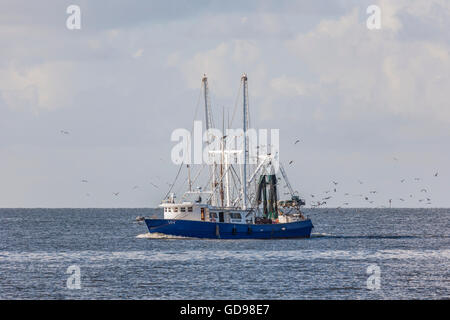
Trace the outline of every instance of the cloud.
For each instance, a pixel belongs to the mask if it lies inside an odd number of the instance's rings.
[[[73,86],[71,76],[74,71],[72,63],[62,62],[55,62],[51,63],[46,63],[28,68],[22,68],[11,65],[4,69],[0,70],[0,92],[5,102],[10,108],[17,109],[32,108],[35,112],[38,109],[54,109],[63,106],[67,103],[67,99],[70,98]]]
[[[329,19],[321,22],[311,32],[298,34],[294,39],[286,41],[286,46],[298,59],[306,64],[313,75],[311,79],[309,94],[313,96],[327,96],[341,105],[341,115],[354,116],[364,113],[387,113],[418,117],[431,117],[436,120],[450,122],[450,109],[448,108],[449,92],[445,88],[450,88],[450,47],[448,43],[421,41],[400,41],[397,36],[402,24],[392,22],[401,8],[384,7],[382,1],[381,6],[383,20],[385,11],[389,12],[387,24],[382,23],[382,29],[378,31],[368,30],[362,20],[358,9],[354,9],[338,19]],[[301,80],[292,79],[291,87]],[[274,79],[272,83],[280,83],[280,79]]]
[[[16,158],[0,157],[2,171],[6,177],[0,185],[4,200],[0,205],[81,206],[141,206],[156,205],[162,195],[150,192],[138,199],[133,193],[125,198],[111,200],[111,176],[116,182],[114,189],[143,182],[149,176],[161,175],[161,181],[173,179],[173,165],[158,158],[170,156],[170,134],[173,129],[188,126],[195,110],[203,73],[208,73],[214,112],[220,119],[223,105],[231,110],[242,103],[238,91],[240,77],[244,71],[248,74],[252,123],[261,128],[280,128],[283,157],[296,160],[298,167],[292,170],[292,183],[300,181],[305,190],[340,172],[344,179],[352,179],[356,173],[376,181],[389,193],[397,192],[382,174],[386,168],[378,159],[392,158],[393,152],[411,166],[404,173],[425,174],[428,168],[445,168],[450,155],[443,147],[449,140],[449,86],[450,4],[449,0],[415,1],[404,0],[392,1],[287,1],[211,2],[207,5],[190,1],[167,3],[160,2],[80,1],[82,12],[82,30],[72,33],[65,26],[67,4],[44,1],[38,4],[10,0],[2,2],[0,14],[0,151],[2,155],[16,154]],[[366,6],[374,2],[382,9],[382,29],[371,31],[366,28]],[[98,189],[88,191],[93,195],[87,203],[84,191],[76,184],[81,176],[97,177]],[[446,175],[442,171],[440,190],[440,203],[448,206]],[[27,164],[19,159],[41,159],[26,171]],[[302,144],[293,149],[290,137],[302,138]],[[62,128],[71,132],[67,137],[58,133]],[[106,196],[98,201],[94,196],[101,192]],[[39,178],[30,182],[30,176],[38,174]],[[239,123],[239,108],[234,124]],[[29,190],[19,188],[30,183]],[[12,178],[17,186],[10,189]]]
[[[260,49],[255,43],[245,40],[232,40],[218,44],[215,48],[205,51],[198,52],[191,57],[181,62],[179,66],[190,88],[195,89],[199,88],[201,76],[204,72],[211,76],[214,83],[214,94],[223,97],[229,97],[233,95],[239,85],[239,77],[245,72],[250,72],[254,70],[257,72],[260,54]]]
[[[284,75],[279,77],[273,78],[270,83],[271,88],[273,88],[277,92],[282,95],[289,96],[300,96],[306,93],[308,89],[306,84],[294,78],[286,77],[288,76]]]

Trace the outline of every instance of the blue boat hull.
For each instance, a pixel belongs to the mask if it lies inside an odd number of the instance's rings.
[[[184,220],[152,219],[145,219],[146,224],[150,233],[158,233],[166,235],[193,238],[216,239],[274,239],[297,238],[309,238],[313,227],[311,220],[300,221],[296,222],[275,224],[245,224],[223,223],[198,221]]]

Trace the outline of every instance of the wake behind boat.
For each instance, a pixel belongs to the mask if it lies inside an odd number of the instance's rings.
[[[204,166],[193,176],[192,165],[185,159],[181,164],[176,178],[184,167],[187,171],[187,190],[178,202],[172,190],[174,183],[160,206],[164,213],[164,219],[146,218],[145,222],[150,233],[193,238],[218,239],[270,239],[293,238],[309,238],[313,227],[311,220],[305,217],[300,209],[305,203],[291,186],[284,169],[278,158],[278,152],[272,148],[268,150],[252,141],[249,126],[249,115],[247,81],[247,75],[244,74],[241,79],[243,103],[242,121],[244,129],[234,135],[229,133],[219,135],[209,134],[215,130],[209,98],[208,82],[206,75],[202,78],[202,87],[204,100],[206,123],[207,162],[208,166]],[[280,200],[278,186],[283,177],[289,196],[288,200]],[[208,170],[202,186],[200,177],[207,167]],[[281,172],[281,177],[277,177],[276,172]],[[194,183],[200,185],[194,190]]]

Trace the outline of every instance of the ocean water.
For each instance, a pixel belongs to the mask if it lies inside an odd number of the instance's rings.
[[[325,209],[305,210],[315,226],[311,239],[283,240],[202,240],[149,237],[145,225],[135,221],[135,217],[159,214],[155,209],[0,209],[0,299],[450,299],[450,209]],[[73,264],[80,269],[80,289],[68,289],[67,280],[74,275],[66,272]],[[380,273],[367,273],[368,266],[374,266]],[[373,288],[373,277],[379,278],[379,289]]]

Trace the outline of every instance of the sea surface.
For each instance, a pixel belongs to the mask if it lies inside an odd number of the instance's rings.
[[[203,240],[150,237],[144,224],[135,221],[136,216],[149,216],[161,214],[155,209],[0,209],[0,299],[450,299],[450,209],[323,209],[305,210],[315,226],[312,238],[292,240]],[[79,271],[79,289],[74,288],[77,267]]]

